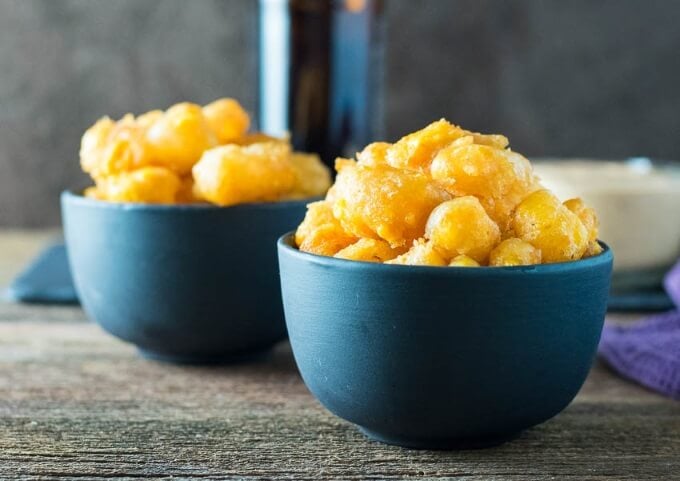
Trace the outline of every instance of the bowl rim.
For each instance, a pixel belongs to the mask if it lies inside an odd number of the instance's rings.
[[[112,202],[89,198],[69,190],[63,190],[60,195],[61,202],[71,205],[76,205],[94,208],[108,209],[128,211],[156,211],[160,212],[195,211],[220,211],[244,209],[270,210],[277,209],[284,209],[288,207],[305,205],[323,199],[320,196],[281,201],[240,203],[228,206],[221,206],[209,203],[181,204],[158,204],[134,202]]]
[[[342,268],[365,269],[395,273],[402,272],[418,272],[431,275],[449,275],[453,273],[457,276],[466,276],[509,275],[513,276],[531,273],[539,274],[556,273],[563,273],[590,269],[594,267],[613,263],[613,254],[611,248],[605,243],[598,239],[598,243],[603,247],[603,251],[598,255],[574,261],[520,266],[482,266],[473,268],[457,266],[431,266],[390,264],[342,259],[300,251],[295,245],[294,236],[296,231],[290,231],[277,239],[277,246],[279,253],[283,252],[287,255],[301,261],[327,267]]]

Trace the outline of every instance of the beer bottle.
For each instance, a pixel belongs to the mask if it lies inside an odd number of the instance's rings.
[[[290,132],[292,142],[296,150],[319,153],[324,161],[331,166],[337,156],[353,156],[355,152],[382,135],[382,93],[384,45],[383,0],[260,0],[259,21],[259,90],[258,121],[261,130],[272,135],[283,135]]]

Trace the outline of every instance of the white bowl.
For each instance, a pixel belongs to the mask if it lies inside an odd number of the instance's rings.
[[[680,167],[662,163],[657,164],[645,158],[637,158],[619,162],[578,159],[541,160],[535,163],[535,170],[545,186],[553,191],[563,200],[578,196],[595,208],[600,219],[600,238],[611,246],[614,253],[614,272],[620,283],[623,273],[629,279],[626,283],[639,285],[657,283],[663,274],[680,256]]]

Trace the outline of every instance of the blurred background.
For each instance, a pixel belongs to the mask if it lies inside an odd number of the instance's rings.
[[[473,130],[507,133],[514,149],[530,157],[579,156],[612,159],[641,155],[680,160],[680,3],[667,0],[544,1],[536,0],[433,0],[417,3],[407,0],[386,0],[385,140],[393,140],[442,116]],[[78,164],[79,141],[83,131],[104,113],[116,118],[127,112],[138,113],[184,100],[204,103],[225,95],[239,99],[254,115],[256,109],[257,47],[257,0],[160,0],[0,0],[0,226],[31,227],[59,225],[58,193],[65,188],[80,188],[88,183]]]

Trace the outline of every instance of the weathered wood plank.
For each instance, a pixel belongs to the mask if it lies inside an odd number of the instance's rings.
[[[95,324],[29,321],[0,324],[0,479],[119,477],[169,477],[227,479],[231,477],[317,479],[321,478],[368,479],[406,478],[420,475],[466,479],[669,479],[680,470],[680,405],[613,377],[601,364],[596,367],[579,397],[563,414],[506,445],[491,450],[444,453],[405,450],[368,441],[350,425],[328,414],[309,394],[298,376],[288,345],[281,345],[270,359],[254,364],[209,368],[170,366],[138,358],[134,349],[104,334]]]

